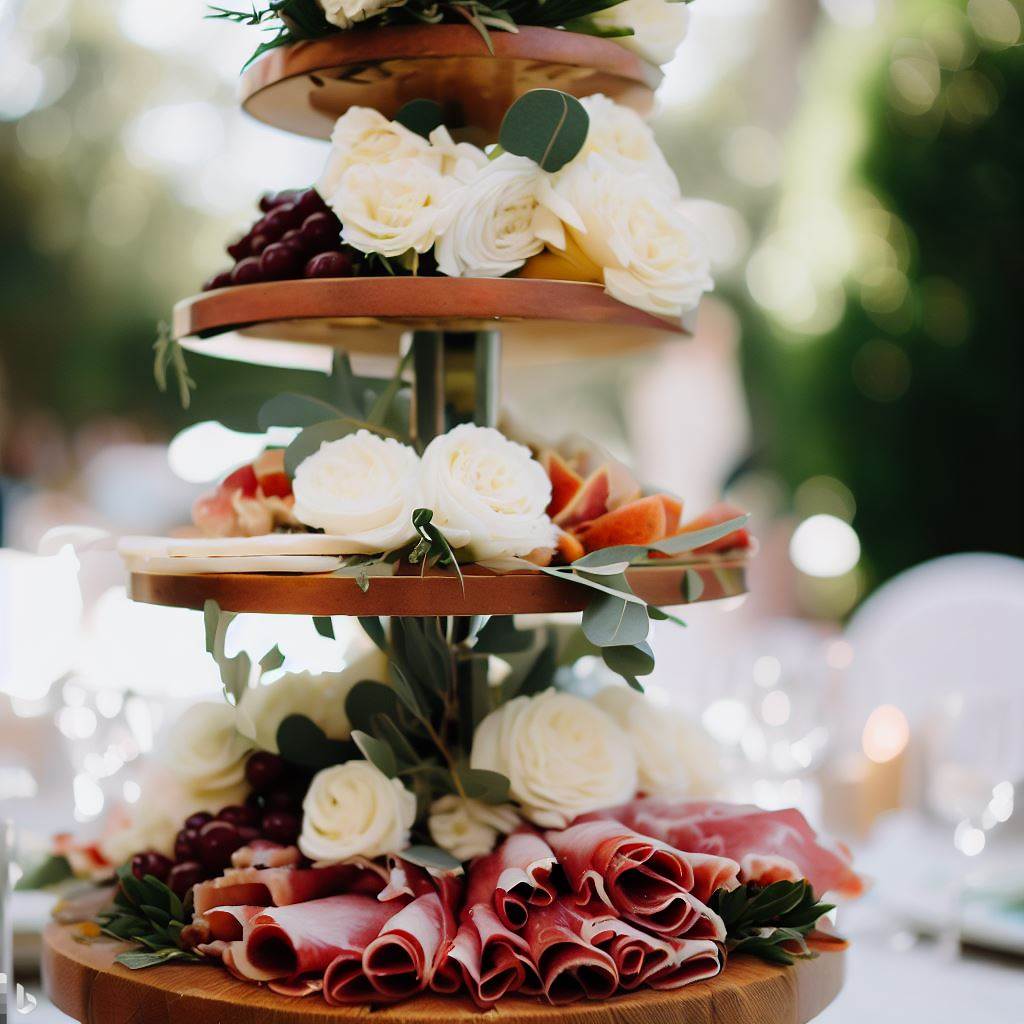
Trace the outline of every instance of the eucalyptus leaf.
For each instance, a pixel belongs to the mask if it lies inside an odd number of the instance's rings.
[[[655,664],[654,654],[649,644],[645,641],[635,645],[610,646],[602,648],[601,653],[607,667],[627,679],[648,675],[653,671]]]
[[[313,622],[317,633],[323,637],[332,640],[336,639],[334,630],[333,621],[330,616],[313,616]]]
[[[394,120],[401,124],[408,129],[424,138],[428,138],[431,132],[438,127],[444,124],[444,115],[441,105],[432,99],[419,98],[410,101],[403,105],[394,116]]]
[[[389,647],[383,623],[379,617],[367,616],[358,617],[359,624],[367,635],[379,650],[385,654],[389,654]]]
[[[344,413],[334,405],[311,396],[292,393],[283,393],[264,402],[257,415],[257,426],[260,431],[266,431],[273,427],[306,427],[338,418]]]
[[[704,591],[704,581],[700,573],[693,569],[687,569],[684,575],[682,585],[683,595],[687,602],[695,602],[699,600]]]
[[[460,861],[447,852],[437,847],[429,845],[413,845],[402,851],[399,855],[402,859],[425,868],[438,870],[446,873],[460,870],[462,866]]]
[[[360,730],[355,730],[351,733],[353,741],[366,758],[370,762],[389,778],[394,778],[398,772],[398,767],[395,755],[388,743]]]
[[[349,692],[345,701],[346,716],[353,727],[368,732],[374,732],[376,718],[381,715],[391,718],[396,718],[399,712],[399,697],[393,688],[381,682],[365,680],[355,684]]]
[[[318,725],[306,716],[299,714],[293,714],[284,718],[278,727],[276,738],[280,756],[288,762],[310,768],[319,769],[339,764],[351,759],[358,750],[353,743],[328,738]]]
[[[293,479],[298,467],[304,460],[317,452],[323,443],[337,440],[359,429],[360,424],[348,417],[339,417],[306,427],[288,446],[285,451],[285,473]]]
[[[260,659],[259,666],[262,673],[266,673],[274,671],[281,667],[284,663],[285,657],[279,646],[276,644]]]
[[[461,766],[455,771],[466,797],[491,804],[500,804],[506,802],[509,798],[509,779],[500,773],[481,769],[476,769],[466,766]]]
[[[507,151],[533,160],[545,171],[556,172],[577,156],[585,142],[589,128],[589,117],[579,100],[563,92],[552,89],[533,89],[521,96],[506,112],[499,133],[499,144]]]
[[[599,648],[636,645],[646,640],[650,629],[650,623],[646,607],[628,602],[621,597],[607,594],[597,594],[589,603],[582,616],[582,628],[588,640]]]
[[[480,654],[505,654],[527,651],[534,643],[534,633],[516,630],[514,616],[510,615],[498,615],[490,618],[477,635],[473,651]]]

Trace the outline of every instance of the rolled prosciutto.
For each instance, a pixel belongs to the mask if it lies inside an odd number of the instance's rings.
[[[340,956],[361,958],[366,947],[396,913],[395,903],[383,903],[369,896],[345,894],[303,903],[266,909],[250,920],[245,932],[241,957],[236,954],[236,966],[241,972],[250,971],[253,980],[265,981],[287,979],[300,990],[308,983],[300,980],[314,974],[318,982],[330,964]]]
[[[376,896],[386,884],[386,870],[370,861],[358,860],[347,863],[318,868],[278,867],[259,868],[249,867],[228,869],[222,876],[197,884],[194,889],[195,912],[200,915],[213,908],[229,905],[287,906],[343,893],[352,893]]]
[[[799,877],[808,879],[817,894],[828,892],[849,896],[861,895],[864,887],[862,880],[851,868],[851,855],[846,847],[818,836],[801,813],[793,808],[767,812],[754,806],[714,801],[681,801],[663,797],[644,797],[609,813],[629,826],[681,849],[727,857],[741,863],[749,856],[781,858],[795,866]]]
[[[579,822],[564,830],[547,832],[546,836],[574,890],[577,903],[595,912],[610,909],[645,928],[664,935],[712,938],[724,937],[724,928],[717,916],[694,894],[695,872],[687,855],[657,840],[641,834],[616,820],[599,819]],[[716,875],[735,880],[740,865],[723,859],[716,865],[713,858],[697,857],[702,877]],[[702,880],[702,892],[708,887]]]
[[[523,933],[528,943],[532,960],[536,964],[543,994],[552,1004],[561,1005],[584,999],[604,999],[610,997],[620,985],[616,962],[608,952],[596,946],[585,936],[584,931],[591,917],[569,902],[557,898],[552,904],[531,910]]]
[[[232,853],[231,859],[233,868],[271,868],[297,865],[302,859],[301,853],[296,846],[286,846],[264,839],[258,839]]]
[[[525,925],[530,907],[551,905],[556,895],[551,875],[556,864],[556,855],[547,841],[536,831],[524,828],[509,835],[493,853],[474,862],[473,870],[478,875],[486,875],[490,882],[494,907],[501,922],[511,929],[520,929]]]

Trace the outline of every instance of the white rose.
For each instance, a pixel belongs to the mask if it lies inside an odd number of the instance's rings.
[[[437,799],[431,806],[428,821],[429,832],[435,844],[450,853],[458,860],[465,861],[491,852],[499,835],[511,833],[520,824],[520,818],[510,804],[490,805],[474,799],[464,799],[452,793]]]
[[[218,794],[233,795],[244,790],[245,762],[252,749],[251,741],[236,730],[236,709],[223,702],[201,702],[191,706],[178,718],[168,733],[163,751],[163,761],[185,789],[216,799]]]
[[[303,820],[299,848],[304,855],[317,863],[336,863],[360,856],[371,858],[398,852],[408,846],[410,831],[416,816],[416,797],[397,779],[390,779],[368,761],[355,760],[320,771],[313,779],[303,804]]]
[[[318,451],[300,463],[293,479],[294,514],[302,523],[348,540],[345,553],[372,553],[393,551],[413,539],[415,532],[411,522],[412,513],[419,504],[419,458],[413,449],[393,439],[360,430],[341,439],[323,443]]]
[[[596,152],[610,163],[627,173],[645,173],[655,180],[664,191],[675,198],[679,198],[680,189],[675,175],[664,156],[649,125],[632,109],[616,103],[602,94],[595,94],[580,100],[589,116],[589,127],[582,154]]]
[[[503,773],[510,781],[510,792],[527,818],[541,827],[562,828],[582,814],[623,803],[633,797],[637,787],[637,764],[631,745],[615,721],[593,702],[562,692],[548,690],[532,697],[516,697],[489,714],[478,726],[472,745],[471,767]]]
[[[405,0],[317,0],[324,11],[326,20],[342,29],[346,29],[359,22],[363,21],[380,14],[389,7],[400,6],[404,4]]]
[[[351,107],[337,120],[332,131],[330,150],[325,168],[316,184],[317,191],[328,202],[339,186],[345,172],[352,166],[363,164],[387,164],[403,158],[431,159],[429,142],[397,122],[390,121],[377,110],[363,107]],[[432,158],[439,168],[440,155]]]
[[[431,441],[422,456],[422,482],[424,506],[434,511],[434,521],[453,548],[467,547],[469,556],[475,560],[526,555],[536,549],[554,547],[558,533],[546,513],[552,488],[547,474],[526,447],[508,440],[497,430],[464,423]]]
[[[657,65],[667,64],[672,59],[686,35],[689,24],[689,10],[686,2],[670,2],[666,0],[626,0],[620,3],[592,14],[589,20],[602,29],[632,28],[634,35],[617,37],[615,41],[631,50],[647,61]]]
[[[589,259],[602,268],[606,291],[622,302],[664,317],[676,317],[696,307],[702,294],[713,287],[709,262],[698,233],[670,196],[662,191],[653,179],[626,174],[596,152],[574,160],[560,178],[557,187],[580,214],[586,231],[570,230],[573,238]]]
[[[480,168],[468,183],[449,198],[452,217],[446,224],[435,251],[441,272],[450,276],[501,277],[522,266],[529,257],[541,252],[546,243],[558,249],[565,249],[564,220],[581,229],[582,223],[570,204],[553,190],[550,175],[528,158],[505,153]]]
[[[300,714],[309,718],[331,739],[342,740],[350,738],[351,728],[345,709],[345,701],[351,688],[363,680],[383,680],[387,678],[387,660],[378,649],[374,648],[353,661],[340,672],[315,674],[307,672],[286,674],[269,684],[251,687],[245,691],[237,707],[237,729],[259,748],[278,754],[277,731],[282,721],[290,715]]]
[[[692,796],[707,796],[715,789],[719,780],[720,759],[712,741],[683,714],[675,709],[656,707],[642,694],[626,686],[612,685],[604,688],[594,698],[595,702],[615,720],[627,735],[637,758],[639,790],[649,794],[676,794]]]
[[[440,170],[443,175],[452,176],[461,181],[469,181],[477,171],[488,164],[488,158],[485,152],[470,142],[454,142],[447,127],[441,125],[434,129],[429,136],[431,151],[440,158]]]
[[[411,250],[422,254],[433,246],[441,229],[446,199],[457,186],[454,178],[444,176],[438,169],[436,155],[429,154],[425,157],[405,157],[386,164],[356,164],[345,171],[336,190],[326,198],[343,225],[341,240],[362,252],[396,257]]]

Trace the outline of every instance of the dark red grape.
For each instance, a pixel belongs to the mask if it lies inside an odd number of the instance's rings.
[[[250,249],[250,245],[252,234],[252,230],[246,235],[227,246],[227,253],[236,261],[240,260],[251,254]]]
[[[183,899],[190,888],[206,879],[206,873],[201,865],[194,861],[187,861],[174,866],[169,874],[167,883],[171,889],[179,898]]]
[[[247,781],[258,793],[266,791],[284,775],[285,764],[282,758],[277,755],[266,752],[256,752],[250,756],[246,764],[245,772]]]
[[[247,826],[238,826],[238,834],[245,846],[262,837],[260,831],[257,827]]]
[[[152,875],[162,882],[166,879],[172,867],[171,861],[163,855],[155,851],[147,851],[135,855],[131,862],[131,870],[135,877],[141,880],[147,875]]]
[[[260,209],[267,212],[280,205],[292,202],[301,194],[302,190],[294,189],[290,189],[274,193],[266,193],[260,198],[259,205]]]
[[[257,826],[259,819],[259,814],[246,806],[230,805],[221,809],[216,816],[218,821],[223,821],[238,827],[244,826],[249,827]]]
[[[213,820],[213,815],[205,811],[201,811],[190,815],[185,821],[183,826],[187,829],[192,829],[196,830],[200,829],[209,822]]]
[[[277,242],[270,245],[264,250],[259,259],[259,269],[264,280],[276,280],[285,279],[297,275],[302,265],[302,257],[290,243]]]
[[[203,285],[201,290],[205,291],[227,286],[231,284],[231,271],[222,271],[210,278]]]
[[[175,839],[174,849],[174,853],[176,861],[180,862],[194,859],[197,853],[196,844],[196,840],[198,836],[198,830],[191,828],[186,828],[179,831]]]
[[[261,226],[257,229],[277,241],[288,229],[300,226],[302,222],[298,217],[294,206],[289,202],[276,207],[263,217],[259,223]]]
[[[266,793],[265,798],[265,806],[268,811],[281,811],[292,812],[301,807],[302,795],[297,793],[293,787],[287,786],[278,786]]]
[[[261,269],[261,257],[250,256],[240,261],[231,272],[232,283],[236,285],[257,283],[265,279],[264,275]]]
[[[294,207],[298,216],[303,219],[316,212],[321,211],[326,209],[326,204],[315,188],[310,188],[299,193],[293,200]]]
[[[298,816],[284,811],[273,811],[264,815],[262,822],[262,833],[268,839],[286,845],[293,843],[297,840],[301,829],[301,823]]]
[[[272,243],[273,238],[267,234],[261,233],[255,233],[252,237],[250,244],[250,250],[249,255],[256,256],[260,255],[267,246]]]
[[[300,229],[304,243],[310,253],[318,253],[335,249],[340,245],[340,235],[341,227],[340,223],[333,213],[321,211],[312,214],[304,220]]]
[[[243,841],[236,827],[229,823],[215,820],[204,826],[200,831],[197,842],[200,860],[204,867],[211,871],[221,871],[230,864],[231,854],[242,845]]]
[[[312,257],[305,265],[303,276],[307,278],[329,278],[350,277],[352,273],[352,261],[350,256],[343,252],[325,252]]]

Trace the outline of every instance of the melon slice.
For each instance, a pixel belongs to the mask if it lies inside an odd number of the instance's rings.
[[[586,552],[584,546],[574,534],[562,531],[559,536],[557,548],[558,553],[562,561],[567,564],[570,564],[579,558],[583,557]]]
[[[552,494],[546,513],[553,518],[565,508],[577,493],[583,484],[583,479],[557,451],[549,450],[542,454],[541,462],[551,482]]]
[[[554,518],[555,524],[566,530],[575,530],[583,524],[601,517],[607,512],[611,483],[609,474],[606,466],[602,466],[584,481],[568,503]]]
[[[682,501],[669,494],[662,493],[656,496],[662,500],[665,507],[666,517],[666,535],[671,535],[677,532],[680,527],[680,521],[683,509],[683,505]]]
[[[710,527],[727,521],[743,514],[743,510],[727,502],[719,502],[712,506],[699,516],[682,526],[676,533],[686,533]],[[695,553],[699,554],[749,548],[751,544],[751,536],[747,528],[741,528],[717,540],[696,549]]]
[[[620,545],[643,545],[653,543],[664,538],[666,534],[667,510],[661,495],[654,495],[634,501],[600,517],[579,530],[578,534],[587,552]]]

